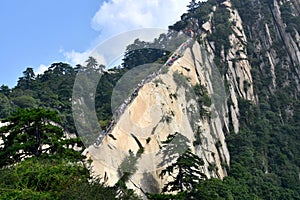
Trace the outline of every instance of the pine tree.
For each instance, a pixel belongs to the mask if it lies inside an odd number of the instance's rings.
[[[97,61],[94,57],[90,56],[86,61],[87,63],[87,67],[90,68],[94,68],[98,66],[98,62]]]
[[[206,179],[206,175],[205,174],[201,172],[201,168],[204,164],[203,160],[196,155],[192,153],[190,147],[184,154],[180,155],[176,162],[177,163],[172,164],[162,171],[160,175],[164,176],[167,174],[173,177],[174,179],[173,181],[169,182],[164,186],[163,191],[164,192],[170,192],[177,191],[182,192],[188,190],[190,190],[195,186],[202,180]],[[174,173],[176,174],[174,177]]]
[[[166,175],[173,177],[172,181],[167,183],[163,188],[163,192],[174,192],[172,191],[182,192],[188,190],[190,190],[202,180],[206,179],[206,175],[201,172],[201,168],[204,164],[204,161],[196,155],[192,153],[192,152],[188,145],[189,140],[186,137],[179,133],[175,133],[174,135],[170,135],[167,140],[163,142],[163,150],[164,154],[162,163],[166,163],[165,161],[171,162],[177,156],[176,162],[171,164],[164,169],[162,171],[160,175],[162,179]]]
[[[26,89],[32,89],[31,87],[31,83],[33,82],[35,78],[35,74],[33,68],[28,67],[23,73],[23,77],[19,78],[17,86],[17,88]]]
[[[60,120],[56,112],[49,110],[45,110],[38,108],[33,109],[28,109],[20,110],[3,121],[8,123],[7,125],[0,128],[0,138],[3,142],[0,146],[0,167],[18,162],[28,157],[37,156],[35,157],[47,156],[51,155],[76,157],[77,158],[81,157],[80,153],[72,149],[66,149],[65,145],[72,147],[76,144],[81,145],[79,139],[63,140],[63,129],[59,126]]]
[[[188,11],[194,13],[195,9],[198,8],[200,3],[197,3],[196,0],[191,0],[191,1],[187,7],[188,7]]]

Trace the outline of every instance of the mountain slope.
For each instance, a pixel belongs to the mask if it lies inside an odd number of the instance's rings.
[[[106,130],[93,145],[87,148],[86,153],[93,161],[91,171],[120,193],[125,186],[130,188],[145,198],[164,199],[300,199],[300,159],[300,103],[299,99],[300,81],[300,35],[300,3],[295,0],[210,0],[206,2],[191,1],[188,12],[181,16],[181,20],[171,26],[168,34],[163,34],[152,43],[137,40],[126,49],[123,68],[104,71],[95,95],[96,110],[100,126]],[[43,75],[35,76],[31,68],[27,69],[15,88],[11,89],[5,86],[0,87],[0,118],[4,118],[19,108],[34,107],[52,108],[60,112],[64,119],[64,128],[72,132],[76,132],[73,122],[71,100],[74,81],[79,70],[92,70],[90,74],[99,74],[99,71],[82,66],[73,67],[63,63],[53,63]],[[164,47],[169,45],[177,48],[167,51]],[[116,108],[116,113],[111,113],[111,105]],[[129,95],[122,99],[127,91],[121,91],[126,88]],[[144,63],[153,63],[153,66],[146,65],[141,67]]]
[[[188,13],[182,16],[182,20],[170,28],[191,35],[194,41],[168,69],[167,73],[160,74],[150,82],[143,85],[134,99],[127,107],[112,131],[103,140],[99,147],[90,147],[89,152],[94,162],[94,172],[103,176],[109,185],[115,184],[124,174],[120,168],[126,159],[132,155],[136,156],[135,170],[130,171],[130,179],[126,180],[127,186],[138,192],[158,192],[173,178],[160,176],[162,171],[168,164],[161,165],[161,149],[165,140],[178,132],[188,139],[188,146],[194,154],[203,159],[204,163],[200,170],[208,177],[223,178],[228,175],[248,190],[249,194],[262,198],[270,195],[272,190],[286,191],[280,194],[287,198],[289,192],[295,197],[299,181],[299,161],[297,157],[299,138],[299,66],[299,4],[295,1],[238,1],[211,1],[194,4]],[[211,102],[205,105],[198,100],[207,94]],[[269,187],[265,195],[262,187],[271,183],[276,189]],[[239,182],[248,177],[249,183]],[[199,87],[206,92],[198,94]],[[169,164],[177,160],[173,156]],[[262,178],[261,183],[257,183],[258,177]],[[245,171],[250,174],[240,176]],[[273,198],[283,198],[279,194]],[[196,94],[189,97],[190,92]],[[284,167],[290,168],[289,173]],[[225,178],[224,183],[229,179]]]

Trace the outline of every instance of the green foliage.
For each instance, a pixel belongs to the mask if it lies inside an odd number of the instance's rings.
[[[120,165],[118,169],[118,173],[121,180],[125,182],[130,178],[130,176],[134,174],[137,169],[135,165],[136,165],[137,159],[138,159],[130,149],[128,157],[127,155]]]
[[[14,105],[19,106],[17,107],[23,109],[26,108],[32,108],[37,106],[38,105],[38,101],[31,96],[27,95],[23,95],[21,96],[17,96],[19,97],[12,98],[12,101]]]
[[[0,199],[115,199],[117,195],[122,199],[132,198],[137,199],[131,191],[124,189],[122,195],[117,194],[117,191],[111,188],[106,188],[96,180],[90,182],[89,170],[84,166],[83,157],[80,152],[73,150],[74,146],[80,146],[81,142],[79,138],[67,139],[63,139],[63,132],[57,123],[61,122],[57,116],[57,112],[36,108],[38,109],[30,109],[20,110],[5,120],[9,124],[0,128],[0,134],[2,141],[0,155],[1,159],[0,178]]]
[[[68,163],[62,159],[62,161],[51,159],[41,159],[31,158],[16,165],[12,168],[8,168],[7,171],[9,171],[6,176],[12,176],[12,179],[6,179],[6,185],[11,185],[17,188],[25,188],[32,189],[36,191],[63,191],[67,185],[69,185],[74,181],[78,178],[83,178],[87,179],[89,174],[87,170],[81,166],[73,163]]]
[[[74,150],[68,150],[62,145],[69,144],[73,144],[74,140],[72,142],[67,140],[60,142],[63,138],[63,130],[59,126],[60,121],[58,117],[56,112],[37,108],[35,109],[30,109],[20,110],[16,113],[15,113],[3,121],[8,123],[7,125],[0,128],[0,138],[4,141],[0,148],[0,167],[7,165],[13,164],[19,162],[27,157],[36,156],[40,157],[41,156],[55,155],[56,156],[67,156],[70,154],[72,156],[80,157],[79,151],[77,156]]]
[[[91,57],[86,62],[89,67],[83,66],[78,66],[74,68],[65,63],[54,63],[41,75],[36,76],[32,70],[32,68],[28,68],[23,72],[24,76],[19,79],[18,84],[15,88],[10,89],[3,84],[0,89],[0,101],[2,102],[0,110],[0,118],[4,118],[9,116],[9,114],[21,108],[35,108],[39,107],[49,109],[49,108],[58,111],[62,119],[63,128],[71,133],[76,133],[76,131],[73,119],[71,102],[74,82],[78,72],[84,70],[88,71],[92,74],[100,73],[104,69],[103,65],[97,63],[97,60]],[[114,87],[117,82],[127,70],[125,69],[115,69],[115,73],[108,73],[104,72],[98,85],[96,97],[96,110],[99,120],[105,121],[110,119],[112,115],[111,110],[111,94]],[[87,90],[89,88],[82,88],[83,90]]]
[[[178,159],[178,155],[180,155],[184,153],[188,148],[189,147],[188,145],[189,141],[186,137],[181,134],[177,132],[173,134],[169,134],[166,140],[162,142],[164,144],[163,145],[159,153],[160,154],[162,155],[162,160],[159,164],[158,167],[164,167],[168,165],[173,162],[173,161]]]
[[[238,135],[230,135],[227,140],[233,163],[230,167],[230,176],[235,178],[238,182],[243,182],[243,187],[247,188],[249,192],[258,196],[264,199],[299,199],[299,181],[296,177],[299,172],[299,160],[295,158],[299,151],[299,138],[295,132],[299,132],[299,117],[292,113],[299,113],[299,98],[298,91],[292,76],[294,69],[298,67],[294,63],[290,61],[289,54],[281,38],[276,35],[277,27],[273,22],[272,9],[272,1],[259,1],[257,4],[252,1],[240,1],[241,4],[249,4],[248,8],[237,5],[237,1],[232,1],[237,7],[241,16],[245,26],[252,27],[245,14],[260,11],[261,16],[257,23],[262,24],[267,23],[269,27],[271,36],[273,40],[271,50],[258,50],[248,45],[248,52],[252,68],[252,76],[254,80],[254,89],[259,98],[259,104],[255,105],[243,100],[239,100],[241,130]],[[296,21],[299,16],[294,14],[291,6],[291,2],[286,2],[280,5],[281,16],[284,22],[287,26],[287,31],[293,34],[294,30],[298,30]],[[272,84],[272,78],[270,74],[270,70],[264,67],[269,65],[269,61],[266,57],[266,51],[272,52],[276,54],[278,59],[275,66],[276,88],[274,91],[269,91]],[[260,37],[261,32],[256,33],[252,30],[251,34],[257,42],[263,43],[264,39]],[[260,30],[256,27],[255,31]]]
[[[205,116],[209,117],[210,115],[211,114],[207,111],[207,107],[210,107],[212,102],[207,90],[203,85],[197,84],[193,87],[194,94],[195,92],[197,102],[200,109],[200,116]]]
[[[212,24],[214,27],[212,34],[208,36],[208,40],[214,42],[215,48],[215,52],[220,58],[221,56],[221,51],[224,50],[226,56],[226,54],[230,47],[229,35],[232,33],[231,27],[231,23],[229,22],[230,14],[226,7],[223,5],[219,5],[221,6],[217,6],[216,10],[214,13],[212,20]]]
[[[248,37],[247,51],[252,68],[252,76],[254,80],[254,88],[259,100],[257,105],[247,100],[239,99],[240,117],[239,115],[240,130],[238,134],[230,133],[226,138],[231,158],[229,176],[222,181],[214,179],[202,181],[195,185],[192,190],[187,190],[176,195],[164,194],[149,195],[150,199],[300,199],[299,177],[300,165],[298,157],[300,149],[298,132],[300,132],[299,92],[294,80],[295,72],[298,68],[290,60],[288,51],[283,47],[284,43],[276,33],[277,29],[272,16],[273,1],[266,0],[260,1],[247,0],[243,1],[232,0],[233,6],[237,8],[242,19],[245,32]],[[220,53],[223,47],[225,51],[229,48],[228,35],[231,31],[228,21],[228,11],[221,5],[222,1],[217,1],[218,5],[213,21],[214,31],[207,39],[215,42],[216,48],[215,62],[222,73],[226,74],[228,66],[222,59]],[[273,42],[270,52],[276,52],[278,63],[275,67],[276,82],[277,86],[274,91],[269,89],[272,82],[272,78],[268,67],[270,63],[266,57],[267,46],[260,50],[256,49],[256,44],[264,44],[264,38],[260,38],[263,33],[265,24],[268,24]],[[292,2],[285,2],[279,5],[282,17],[287,26],[287,31],[293,34],[295,30],[299,30],[299,16],[291,7]],[[191,16],[200,19],[199,24],[206,21],[205,17],[211,10],[211,6],[201,13],[196,14],[203,6],[214,1],[209,1],[205,4],[201,5],[182,16],[182,20],[174,25],[175,30],[188,27]],[[244,86],[248,89],[249,83],[244,82]],[[195,144],[201,143],[196,139]]]
[[[138,160],[143,152],[143,148],[140,148],[136,155],[130,150],[129,151],[129,155],[128,155],[124,158],[122,162],[118,168],[118,174],[120,178],[118,182],[117,182],[114,187],[117,191],[118,189],[118,199],[131,199],[136,200],[134,199],[139,199],[137,195],[136,196],[134,192],[132,189],[128,189],[126,185],[126,183],[130,178],[137,170],[136,164]]]
[[[10,90],[8,88],[2,87],[2,91],[6,94],[12,104],[11,111],[14,111],[20,108],[34,108],[38,107],[49,108],[54,109],[58,111],[62,117],[65,125],[64,128],[69,130],[69,132],[75,133],[74,123],[72,118],[71,105],[72,91],[76,73],[74,69],[70,65],[63,63],[53,63],[45,73],[41,75],[35,76],[32,68],[28,68],[23,72],[24,76],[20,78],[16,87]]]
[[[20,88],[24,90],[29,89],[31,89],[32,83],[34,82],[35,76],[33,69],[34,68],[27,68],[23,73],[23,77],[19,78],[18,84],[17,87]]]
[[[257,20],[258,16],[259,12],[258,14],[260,3],[255,3],[254,1],[248,0],[244,1],[236,0],[231,0],[232,3],[234,7],[238,9],[239,13],[240,14],[242,18],[246,25],[247,24],[254,24]],[[249,9],[252,8],[254,9]]]
[[[163,176],[167,174],[169,175],[174,174],[177,169],[178,171],[176,176],[175,174],[174,180],[169,182],[164,186],[163,191],[164,192],[172,192],[177,191],[182,192],[186,190],[190,190],[191,189],[200,182],[200,180],[206,179],[206,175],[201,172],[201,166],[205,165],[204,164],[204,161],[194,154],[192,153],[190,149],[187,149],[183,154],[179,156],[179,157],[174,164],[172,164],[162,171],[160,175]]]
[[[163,42],[168,39],[166,37],[163,33],[159,38],[152,43],[141,41],[138,39],[135,40],[133,44],[132,44],[127,47],[123,61],[123,67],[128,69],[132,69],[134,67],[145,64],[149,63],[153,63],[157,61],[160,61],[162,65],[167,60],[168,56],[167,55],[171,52],[166,52],[163,47]]]
[[[189,81],[188,77],[184,76],[183,74],[178,72],[179,71],[175,71],[173,74],[173,80],[175,81],[177,88],[176,90],[178,91],[179,88],[182,87],[185,89],[186,89],[190,88],[189,84],[188,80]]]
[[[278,107],[272,111],[272,106],[267,106],[266,103],[262,104],[260,109],[246,101],[240,101],[241,114],[240,121],[242,126],[238,135],[231,134],[227,139],[228,146],[231,153],[231,158],[233,162],[230,167],[230,177],[234,177],[237,181],[242,183],[249,193],[265,199],[299,199],[299,186],[296,174],[299,172],[298,162],[295,156],[299,151],[296,131],[299,130],[299,125],[289,123],[290,119],[284,125],[280,120],[280,115],[278,115]],[[270,102],[270,105],[274,105],[274,102]]]
[[[295,32],[300,30],[300,16],[294,15],[293,12],[291,5],[291,2],[285,2],[280,6],[280,10],[281,16],[284,22],[287,26],[286,31],[293,34],[294,36]]]
[[[239,116],[240,130],[238,134],[230,133],[225,137],[229,149],[231,161],[228,171],[229,175],[223,181],[215,179],[206,180],[200,170],[204,162],[194,155],[188,147],[189,141],[183,137],[177,137],[179,133],[169,136],[162,146],[163,162],[159,165],[164,167],[161,176],[173,175],[175,179],[165,185],[164,191],[177,191],[177,194],[148,194],[149,199],[300,199],[299,174],[300,134],[300,103],[299,91],[294,79],[299,66],[294,66],[281,38],[277,33],[278,29],[273,19],[273,0],[255,0],[231,0],[234,7],[239,11],[248,40],[247,49],[248,57],[252,67],[251,72],[254,82],[254,90],[260,100],[256,104],[239,98]],[[47,119],[52,116],[38,109],[20,111],[8,119],[13,123],[0,129],[1,137],[5,142],[0,148],[0,166],[7,166],[0,169],[0,199],[115,199],[116,195],[120,199],[137,199],[132,190],[128,190],[125,183],[136,170],[135,163],[144,150],[142,146],[135,156],[131,151],[119,168],[121,179],[114,188],[106,188],[97,182],[89,183],[87,170],[80,164],[81,157],[74,150],[64,148],[65,145],[74,146],[79,139],[61,140],[62,131],[60,127],[49,124]],[[62,116],[62,128],[75,132],[71,108],[72,91],[76,74],[82,70],[89,70],[90,73],[102,71],[103,73],[95,95],[97,115],[102,128],[106,127],[112,115],[110,108],[112,91],[117,82],[129,69],[142,64],[156,62],[161,64],[165,62],[171,52],[162,50],[164,45],[171,43],[172,48],[182,43],[182,38],[171,41],[172,32],[167,35],[162,34],[153,44],[137,40],[127,48],[122,69],[114,69],[112,73],[103,72],[104,67],[91,57],[86,62],[87,66],[78,66],[74,68],[64,63],[53,63],[43,75],[36,76],[31,67],[25,70],[16,87],[11,89],[3,85],[0,89],[0,118],[5,118],[20,108],[53,108]],[[223,75],[227,72],[228,66],[221,54],[224,49],[225,57],[230,45],[228,36],[232,33],[228,11],[220,0],[209,0],[205,2],[191,1],[188,12],[181,16],[181,20],[169,28],[179,31],[193,30],[196,34],[202,31],[199,27],[209,19],[208,14],[217,6],[212,19],[213,31],[208,36],[209,42],[214,42],[215,50],[215,63]],[[292,36],[300,29],[299,17],[292,8],[290,2],[283,2],[280,6],[281,15],[287,30]],[[211,100],[207,93],[199,84],[194,89],[198,102],[202,106],[210,106]],[[266,56],[267,51],[277,56],[275,67],[276,88],[271,88],[272,80],[268,60]],[[174,79],[178,86],[189,87],[188,79],[180,74],[175,74]],[[265,23],[269,26],[271,36],[273,40],[269,48],[265,43]],[[201,145],[200,128],[195,137],[194,145]],[[39,148],[42,143],[50,146],[47,153]],[[20,162],[27,154],[35,156]],[[212,163],[208,168],[215,171],[216,165]],[[47,115],[47,118],[40,118],[38,113]],[[175,93],[169,97],[176,99]],[[250,83],[244,82],[247,89]],[[258,43],[262,48],[255,48]],[[10,131],[10,135],[3,134]],[[149,137],[146,142],[151,142]],[[155,83],[158,87],[160,82]]]
[[[115,199],[117,192],[110,188],[105,188],[103,185],[96,182],[89,183],[89,172],[81,163],[73,163],[66,159],[44,159],[33,157],[12,167],[0,169],[0,199]]]
[[[8,97],[1,93],[0,94],[0,119],[2,119],[8,117],[11,111],[11,104]]]
[[[162,152],[163,156],[163,162],[158,166],[163,166],[167,164],[167,167],[161,171],[160,175],[162,178],[166,175],[171,176],[175,179],[167,183],[163,188],[162,192],[182,192],[186,190],[189,190],[195,186],[201,180],[207,177],[201,172],[201,168],[204,164],[203,160],[199,158],[199,157],[192,153],[190,148],[188,148],[188,139],[180,133],[176,133],[173,135],[169,135],[166,141],[163,142]],[[170,159],[175,159],[175,162]]]
[[[89,56],[89,57],[86,61],[87,64],[86,65],[87,68],[92,68],[90,69],[94,68],[97,68],[98,64],[97,60],[93,57],[91,56]]]
[[[193,188],[187,195],[190,199],[205,199],[210,200],[208,199],[215,200],[232,200],[237,198],[232,194],[230,186],[225,184],[221,180],[212,178],[213,179],[205,180],[207,181],[202,181]]]
[[[196,132],[194,133],[195,139],[195,141],[193,141],[193,146],[202,145],[201,131],[201,127],[199,126],[198,125]]]
[[[5,94],[3,95],[8,96],[10,94],[11,90],[8,86],[4,85],[3,84],[0,88],[0,93]]]
[[[98,84],[97,90],[95,98],[95,105],[97,116],[99,120],[110,120],[112,116],[111,103],[111,98],[114,88],[119,80],[127,71],[127,69],[117,69],[113,71],[115,72],[113,73],[108,73],[104,72]]]
[[[133,152],[134,151],[129,150],[129,155],[124,158],[122,162],[118,168],[118,174],[120,178],[120,181],[124,182],[124,183],[129,180],[129,179],[137,170],[136,164],[138,159],[140,158],[144,151],[144,148],[136,136],[133,135],[135,134],[131,134],[137,143],[139,147],[139,149],[136,154],[135,156]]]

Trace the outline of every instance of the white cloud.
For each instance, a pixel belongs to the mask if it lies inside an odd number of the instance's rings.
[[[63,53],[65,57],[67,62],[72,64],[73,65],[80,64],[84,62],[90,53],[90,51],[82,52],[77,52],[74,50],[73,50],[69,52],[62,51],[62,53]]]
[[[96,52],[97,51],[88,50],[84,52],[78,52],[74,50],[70,51],[72,52],[68,52],[62,51],[66,59],[66,63],[67,62],[74,66],[77,64],[81,64],[83,65],[86,60],[87,60],[89,56],[92,56],[97,59],[98,63],[106,65],[106,62],[103,56]]]
[[[35,69],[34,68],[35,71],[36,76],[38,74],[42,74],[49,68],[45,65],[41,64],[40,66]]]
[[[96,30],[101,31],[101,38],[103,39],[122,32],[139,28],[157,27],[162,28],[166,28],[170,25],[179,20],[181,15],[187,10],[187,6],[190,1],[191,0],[144,0],[108,0],[110,1],[104,2],[92,19],[92,27]]]
[[[144,28],[154,28],[167,29],[168,26],[173,24],[180,19],[181,15],[186,12],[188,4],[190,0],[117,0],[108,0],[103,2],[99,9],[95,14],[91,21],[92,28],[100,32],[99,36],[94,40],[94,46],[84,52],[79,52],[74,50],[70,51],[65,51],[61,48],[60,51],[65,57],[67,62],[71,63],[72,65],[83,64],[86,59],[93,54],[95,54],[95,47],[99,44],[104,43],[107,39],[122,33],[133,30]],[[111,48],[118,52],[112,56],[120,56],[119,51],[121,50],[124,52],[126,46],[131,43],[128,42],[124,45],[115,45]],[[106,55],[97,54],[92,56],[97,57],[101,61],[97,61],[102,64],[106,64],[105,60],[110,63],[112,55],[108,59]]]

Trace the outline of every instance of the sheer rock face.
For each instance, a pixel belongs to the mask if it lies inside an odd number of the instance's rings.
[[[201,170],[209,177],[223,178],[226,174],[225,165],[229,166],[230,156],[225,141],[225,131],[224,126],[228,128],[228,119],[224,113],[215,112],[213,117],[200,116],[196,101],[196,97],[193,95],[192,86],[199,84],[206,86],[209,94],[214,93],[213,89],[208,65],[204,67],[204,63],[209,63],[207,55],[204,55],[199,44],[195,43],[191,49],[186,50],[184,56],[178,59],[169,69],[167,73],[158,75],[153,81],[144,85],[139,91],[138,95],[134,100],[127,108],[111,133],[112,136],[106,136],[99,147],[100,148],[90,147],[89,152],[93,161],[93,171],[103,177],[107,178],[107,185],[114,185],[119,179],[118,169],[130,150],[136,154],[140,149],[140,144],[143,148],[143,152],[137,161],[136,166],[137,170],[131,177],[127,183],[130,188],[136,189],[136,186],[143,188],[144,191],[153,192],[153,189],[159,191],[169,179],[168,177],[161,179],[159,175],[162,169],[171,163],[163,163],[161,152],[162,142],[166,140],[168,136],[176,133],[180,133],[188,139],[193,152],[203,159],[205,163]],[[175,80],[174,74],[184,74],[180,77],[189,77],[186,83],[190,86],[180,87]],[[193,145],[196,133],[201,139],[200,145]],[[215,169],[209,169],[210,164],[216,166]],[[213,105],[207,109],[214,111]],[[222,111],[226,110],[223,104]]]
[[[107,185],[114,185],[120,178],[119,169],[121,164],[131,151],[135,154],[140,150],[140,144],[143,148],[143,152],[137,161],[135,166],[137,169],[130,178],[127,183],[128,187],[140,192],[139,187],[148,192],[160,191],[166,182],[170,180],[168,177],[161,178],[159,175],[162,169],[171,163],[162,163],[161,147],[163,141],[167,140],[167,137],[175,133],[180,133],[186,137],[189,141],[189,145],[193,152],[201,158],[205,163],[201,170],[209,178],[211,177],[222,178],[227,175],[226,166],[229,166],[230,158],[225,139],[225,135],[229,133],[229,126],[228,109],[225,101],[227,97],[224,95],[224,102],[220,103],[212,99],[213,104],[206,108],[211,114],[211,116],[200,116],[200,112],[196,102],[196,97],[193,93],[192,87],[198,84],[206,87],[209,97],[216,93],[214,85],[216,81],[222,84],[221,76],[212,75],[218,71],[213,63],[213,55],[208,52],[196,42],[192,47],[187,49],[182,57],[175,61],[169,69],[167,73],[158,75],[153,81],[144,85],[139,91],[137,96],[127,108],[110,134],[104,138],[98,149],[92,146],[88,150],[93,162],[93,169],[95,174],[105,178]],[[175,74],[182,74],[181,77],[188,77],[187,82],[188,86],[182,87],[176,82]],[[238,130],[238,106],[237,109],[233,108],[232,113],[236,129]],[[242,96],[242,93],[236,93],[233,89],[231,96],[237,104],[237,97]],[[239,85],[233,81],[231,87],[239,89]],[[196,141],[196,137],[200,138],[199,144],[192,144]]]
[[[268,6],[259,1],[251,1],[253,7],[255,7],[258,13],[256,21],[247,24],[248,39],[254,48],[250,59],[255,58],[261,62],[257,63],[262,78],[266,78],[271,80],[269,86],[269,92],[271,93],[275,92],[277,87],[284,87],[290,85],[289,80],[295,83],[298,91],[300,91],[300,73],[299,69],[300,63],[300,44],[299,29],[299,25],[295,25],[292,19],[287,18],[299,17],[300,11],[300,5],[299,1],[291,0],[275,0],[269,2]],[[287,81],[281,81],[282,76]],[[287,13],[291,16],[286,17]]]
[[[299,68],[300,64],[300,44],[299,27],[298,29],[294,28],[292,32],[288,32],[287,29],[287,25],[284,21],[282,17],[282,14],[280,10],[280,6],[284,3],[286,3],[290,5],[292,12],[291,14],[294,16],[299,16],[300,12],[299,7],[300,9],[300,2],[298,1],[281,1],[275,0],[274,3],[274,7],[272,11],[274,17],[274,21],[278,30],[277,34],[280,35],[282,41],[287,53],[288,54],[286,59],[288,63],[282,63],[285,59],[280,58],[278,54],[274,54],[272,55],[273,59],[277,65],[282,64],[285,69],[286,65],[288,65],[289,70],[287,71],[293,72],[292,74],[288,75],[287,74],[288,78],[294,80],[297,85],[297,88],[299,92],[300,90],[300,72]]]
[[[232,32],[229,37],[230,47],[228,51],[222,54],[220,59],[227,64],[228,68],[225,73],[220,75],[214,63],[214,44],[206,39],[207,34],[213,32],[211,18],[215,9],[212,9],[209,20],[205,22],[204,33],[200,37],[202,41],[201,46],[197,41],[184,52],[183,56],[178,59],[168,68],[167,73],[160,74],[150,82],[145,84],[139,91],[137,96],[125,110],[111,133],[104,138],[99,148],[89,147],[88,154],[93,161],[93,172],[103,178],[108,185],[114,185],[125,172],[119,169],[129,155],[129,151],[139,155],[135,167],[130,166],[132,174],[126,183],[128,187],[141,194],[141,189],[145,192],[160,192],[162,188],[172,178],[168,177],[160,177],[161,170],[166,168],[168,164],[163,162],[161,151],[162,142],[169,136],[176,133],[182,133],[189,141],[189,146],[195,154],[202,158],[205,164],[201,168],[208,178],[215,177],[221,179],[227,175],[226,167],[230,167],[230,157],[225,140],[226,134],[239,132],[239,110],[238,99],[245,99],[257,104],[259,97],[255,94],[252,73],[252,69],[255,67],[260,69],[261,74],[267,73],[271,78],[269,89],[273,92],[278,86],[278,71],[279,67],[289,69],[285,76],[294,79],[300,92],[300,74],[299,70],[300,62],[300,37],[298,31],[294,29],[294,34],[286,33],[286,26],[280,14],[280,5],[284,3],[289,2],[295,15],[300,13],[300,3],[296,1],[281,1],[275,0],[273,5],[268,8],[273,17],[270,19],[271,23],[261,23],[265,20],[262,14],[252,26],[243,23],[240,12],[232,6],[231,1],[224,1],[224,6],[229,10]],[[197,98],[191,88],[198,84],[206,88],[208,94],[212,100],[211,106],[203,108],[209,112],[210,116],[199,114],[201,109],[197,104]],[[274,40],[281,40],[287,53],[284,58],[280,59],[277,51],[274,47]],[[176,79],[176,75],[181,74],[187,78],[187,85],[181,86]],[[253,66],[253,54],[259,58],[264,57],[258,66]],[[250,42],[255,47],[253,52],[248,52]],[[253,2],[258,8],[261,4],[257,1]],[[222,99],[214,98],[214,96],[221,96],[226,96]],[[219,91],[223,86],[226,92]]]
[[[248,59],[247,50],[247,46],[248,42],[243,27],[243,23],[239,14],[237,10],[233,8],[230,1],[225,1],[222,3],[230,13],[230,19],[232,32],[229,36],[230,47],[225,57],[224,51],[221,60],[229,67],[225,74],[224,78],[227,83],[228,87],[228,92],[230,103],[225,107],[226,111],[230,114],[231,118],[231,122],[233,126],[234,132],[237,133],[239,129],[239,124],[238,120],[239,114],[238,98],[246,99],[255,102],[258,100],[254,93],[253,88],[253,81],[251,73],[251,66]],[[214,43],[207,41],[206,48],[209,53],[209,62],[213,64],[214,56]],[[207,66],[207,62],[203,64]],[[228,122],[224,124],[228,124]]]

